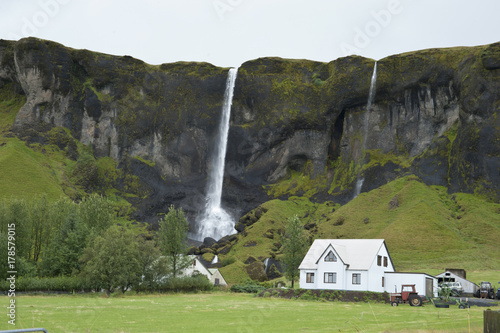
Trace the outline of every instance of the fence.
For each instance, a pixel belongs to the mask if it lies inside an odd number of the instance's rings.
[[[484,333],[495,333],[500,332],[500,311],[493,311],[489,309],[488,309],[484,311]]]

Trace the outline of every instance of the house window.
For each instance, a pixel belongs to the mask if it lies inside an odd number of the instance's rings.
[[[388,258],[384,256],[384,267],[387,267],[388,265]]]
[[[382,256],[378,255],[377,258],[377,264],[378,266],[382,266]]]
[[[215,278],[215,283],[213,284],[217,286],[221,283],[220,282],[219,278]]]
[[[197,266],[196,265],[196,260],[193,260],[193,267]]]
[[[336,283],[336,273],[330,273],[326,272],[328,273],[324,273],[324,283]]]
[[[307,273],[306,276],[306,283],[314,283],[314,273]]]
[[[361,284],[361,274],[357,273],[353,273],[352,276],[352,284]]]
[[[337,257],[334,255],[333,251],[330,251],[326,257],[325,257],[324,261],[327,262],[335,262],[337,261]]]
[[[382,277],[382,287],[385,287],[385,279],[386,278]]]

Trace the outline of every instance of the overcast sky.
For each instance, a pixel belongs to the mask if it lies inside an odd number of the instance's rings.
[[[378,60],[389,55],[426,48],[481,45],[500,41],[500,0],[256,0],[29,0],[0,0],[0,38],[14,40],[29,36],[52,40],[74,48],[82,48],[117,55],[130,55],[152,64],[180,61],[206,61],[218,66],[233,67],[252,59],[265,56],[277,56],[287,58],[303,58],[321,61],[329,61],[351,54],[357,54]]]

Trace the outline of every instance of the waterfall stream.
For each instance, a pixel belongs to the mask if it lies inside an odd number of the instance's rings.
[[[222,110],[222,115],[218,135],[217,145],[211,168],[209,175],[205,209],[197,221],[198,230],[194,238],[201,241],[206,237],[210,237],[218,240],[226,235],[233,234],[237,231],[234,228],[235,222],[232,218],[221,206],[221,202],[227,143],[229,128],[230,114],[233,96],[234,87],[237,75],[237,68],[231,68],[228,74]]]
[[[362,132],[363,130],[363,140],[361,148],[361,153],[364,160],[364,154],[366,147],[366,142],[368,134],[369,119],[369,115],[372,109],[372,105],[374,101],[375,95],[376,86],[377,70],[377,62],[375,62],[371,79],[369,92],[366,109],[364,117],[363,127]],[[364,177],[360,176],[360,172],[359,170],[356,183],[355,192],[354,198],[358,196],[361,192],[364,180]]]

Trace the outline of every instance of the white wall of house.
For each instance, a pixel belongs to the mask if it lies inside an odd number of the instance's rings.
[[[316,286],[318,272],[315,270],[300,270],[300,277],[299,284],[300,288],[305,289],[318,289]],[[314,275],[312,282],[306,280],[309,273]]]
[[[216,286],[227,286],[227,283],[218,269],[209,269],[210,273],[211,271],[211,276],[210,281]]]
[[[319,258],[317,266],[317,277],[315,287],[315,289],[345,289],[345,275],[346,265],[342,261],[335,249],[330,245]],[[334,276],[334,283],[328,282],[328,274],[333,272]],[[326,258],[332,258],[328,257],[332,252],[334,261],[325,261]]]
[[[346,273],[346,290],[361,291],[368,291],[368,280],[369,272],[366,270],[347,270]]]
[[[197,271],[206,276],[210,281],[210,277],[211,273],[208,270],[195,256],[191,256],[192,258],[192,264],[187,268],[183,271],[183,275],[187,276],[191,276],[195,271]]]
[[[368,271],[368,285],[366,290],[377,292],[384,292],[386,283],[385,274],[387,272],[394,272],[394,267],[389,255],[387,248],[384,246],[382,246],[377,253]]]

